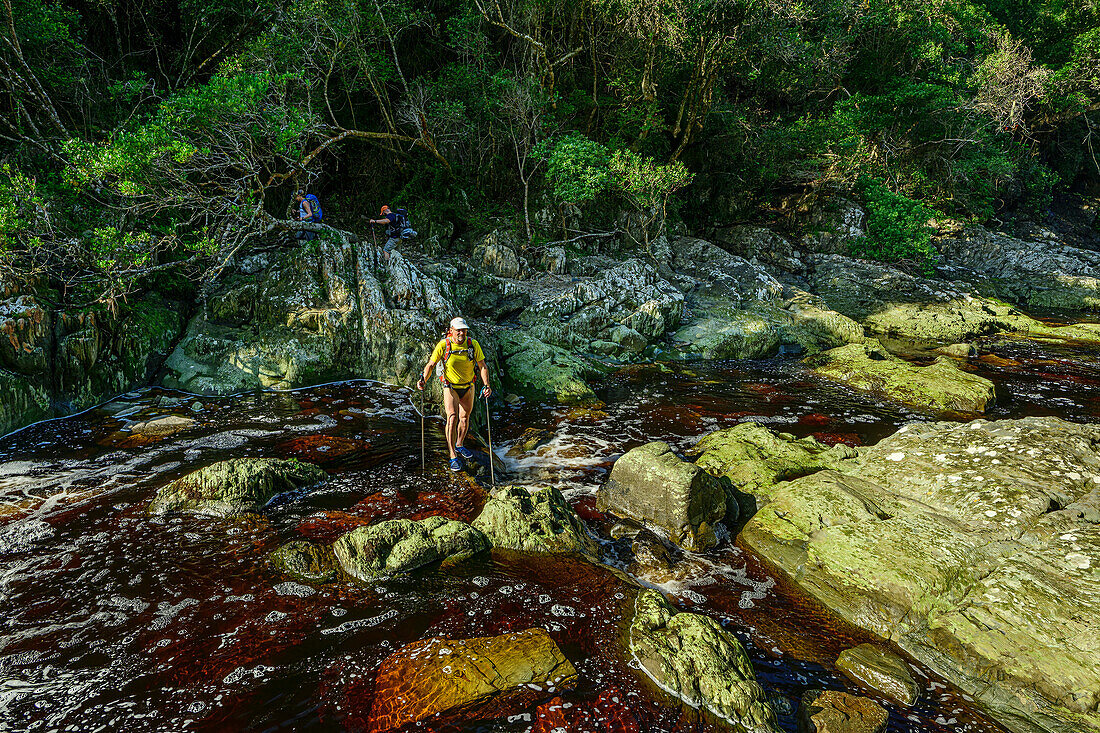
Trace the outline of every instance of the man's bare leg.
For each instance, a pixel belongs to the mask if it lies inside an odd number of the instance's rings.
[[[459,404],[459,416],[458,421],[456,446],[464,446],[464,442],[469,428],[470,417],[472,413],[474,398],[474,389],[472,385],[463,397],[458,400]]]
[[[459,426],[459,419],[458,410],[460,403],[453,389],[445,387],[443,391],[446,416],[445,434],[450,460],[457,457],[455,449],[456,442],[455,437],[458,432]],[[458,442],[461,443],[461,437]]]

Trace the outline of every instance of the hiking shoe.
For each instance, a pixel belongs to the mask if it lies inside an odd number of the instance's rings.
[[[454,472],[462,471],[463,466],[462,462],[460,458],[456,457],[449,460],[449,469]]]
[[[470,459],[474,456],[473,452],[469,449],[463,446],[456,446],[455,451],[462,457],[466,459]]]

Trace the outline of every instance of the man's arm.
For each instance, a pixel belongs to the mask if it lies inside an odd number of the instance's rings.
[[[434,367],[438,360],[436,359],[432,359],[426,364],[421,378],[417,383],[417,389],[423,390],[430,375]]]
[[[492,394],[492,390],[489,384],[489,374],[486,361],[482,360],[477,363],[480,373],[481,379],[484,385],[481,395],[486,398]]]

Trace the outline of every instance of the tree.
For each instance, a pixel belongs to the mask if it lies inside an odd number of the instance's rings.
[[[636,229],[640,231],[645,252],[652,257],[651,242],[663,234],[666,226],[668,201],[672,194],[691,183],[694,177],[681,162],[677,161],[667,164],[658,164],[654,160],[624,149],[615,151],[610,160],[609,170],[617,190],[632,207],[638,216],[638,225]]]

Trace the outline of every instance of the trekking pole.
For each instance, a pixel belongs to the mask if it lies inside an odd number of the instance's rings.
[[[425,450],[425,396],[424,394],[425,390],[421,390],[421,408],[420,412],[421,420],[421,447],[422,471],[426,471]]]
[[[486,414],[486,423],[489,448],[488,456],[490,465],[491,483],[491,487],[495,490],[495,475],[493,461],[494,456],[491,439],[491,422],[489,408],[488,394],[485,394]]]

